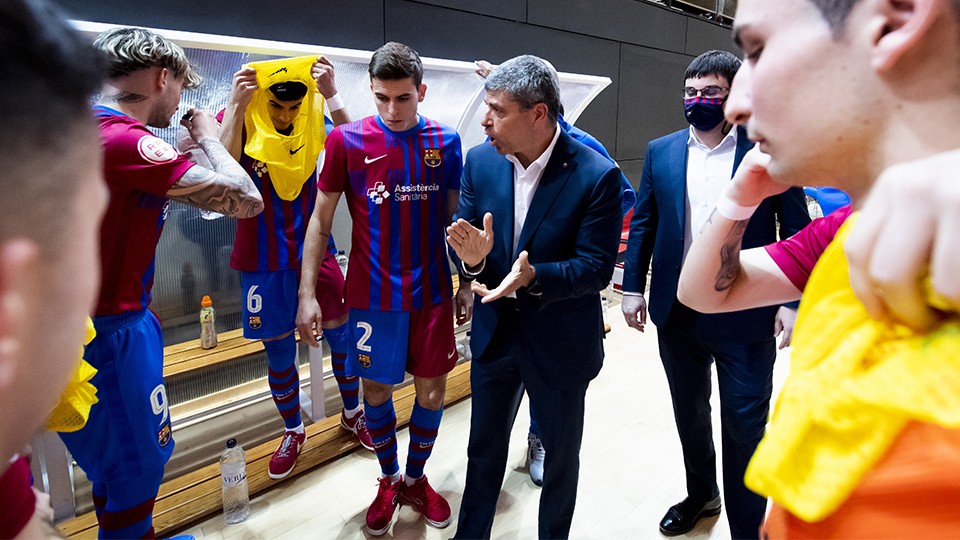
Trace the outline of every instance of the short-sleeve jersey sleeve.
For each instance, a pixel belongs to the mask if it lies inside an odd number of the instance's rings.
[[[105,176],[109,183],[164,197],[169,190],[194,164],[172,146],[138,124],[115,123],[105,129],[103,148],[104,152]]]
[[[444,183],[446,190],[459,190],[463,167],[463,159],[460,135],[454,131],[450,141],[445,147],[446,155],[444,161]]]
[[[851,213],[851,208],[848,204],[825,217],[813,221],[790,238],[765,246],[767,252],[775,263],[798,290],[803,291],[812,271],[823,252],[833,239],[840,227]]]
[[[319,174],[317,184],[318,190],[326,192],[340,193],[346,191],[349,183],[348,159],[343,137],[342,130],[338,127],[329,133],[325,143],[323,165]]]

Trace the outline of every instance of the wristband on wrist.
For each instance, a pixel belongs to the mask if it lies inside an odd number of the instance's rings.
[[[345,108],[343,101],[339,95],[340,94],[335,94],[326,100],[327,108],[331,113]]]
[[[742,206],[734,203],[724,192],[717,202],[716,211],[722,216],[733,221],[744,221],[749,219],[753,214],[759,205],[749,206]]]

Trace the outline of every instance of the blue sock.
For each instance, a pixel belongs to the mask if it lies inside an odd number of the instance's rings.
[[[386,476],[394,475],[399,472],[397,443],[396,438],[396,415],[392,398],[384,403],[374,407],[364,400],[364,412],[367,428],[370,433],[381,468],[381,472]]]
[[[297,360],[297,346],[295,337],[292,333],[283,339],[263,342],[269,362],[268,381],[274,401],[284,421],[286,429],[293,429],[302,424],[300,412],[299,383]]]
[[[406,469],[406,478],[415,479],[423,475],[425,463],[431,454],[437,435],[442,416],[443,408],[435,411],[424,408],[416,400],[411,415],[409,427],[410,441]]]
[[[355,410],[359,405],[359,377],[353,376],[347,376],[345,369],[346,356],[350,348],[350,336],[348,324],[345,323],[337,327],[329,329],[323,329],[323,334],[331,350],[331,363],[345,410]]]

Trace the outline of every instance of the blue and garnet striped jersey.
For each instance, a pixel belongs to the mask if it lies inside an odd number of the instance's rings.
[[[104,156],[104,176],[111,196],[101,225],[100,242],[102,281],[95,316],[113,315],[128,311],[145,309],[150,303],[155,267],[155,252],[164,224],[168,203],[167,192],[194,164],[170,145],[150,132],[143,124],[119,111],[98,105],[93,111],[98,121]]]
[[[345,301],[350,308],[386,311],[407,311],[424,308],[450,299],[452,295],[450,269],[445,249],[446,205],[448,190],[459,191],[463,163],[460,138],[456,130],[422,117],[414,128],[396,133],[385,126],[379,116],[372,116],[337,128],[327,137],[324,160],[317,187],[324,192],[345,193],[353,223],[351,251],[345,291]]]
[[[275,271],[300,268],[306,229],[316,201],[317,193],[315,187],[316,169],[304,173],[304,185],[299,195],[292,201],[283,200],[274,190],[266,164],[243,153],[239,162],[255,184],[264,201],[264,211],[255,217],[238,219],[235,241],[230,263],[231,268],[240,271]],[[246,129],[242,128],[241,149],[246,143]],[[216,118],[221,121],[225,111],[220,111]],[[328,248],[334,248],[332,236],[328,243]]]

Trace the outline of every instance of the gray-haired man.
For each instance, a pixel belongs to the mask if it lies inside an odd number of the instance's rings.
[[[621,194],[620,173],[614,165],[561,130],[556,123],[560,105],[558,77],[543,60],[532,56],[519,56],[497,67],[485,81],[487,112],[482,122],[490,141],[469,151],[463,175],[457,221],[447,228],[448,241],[461,261],[463,277],[474,280],[472,290],[482,299],[474,305],[471,343],[474,359],[471,372],[472,404],[467,476],[456,538],[489,538],[506,464],[509,434],[525,387],[537,417],[547,453],[538,531],[540,537],[567,538],[576,500],[586,388],[601,366],[603,329],[599,293],[610,281],[619,240]]]

